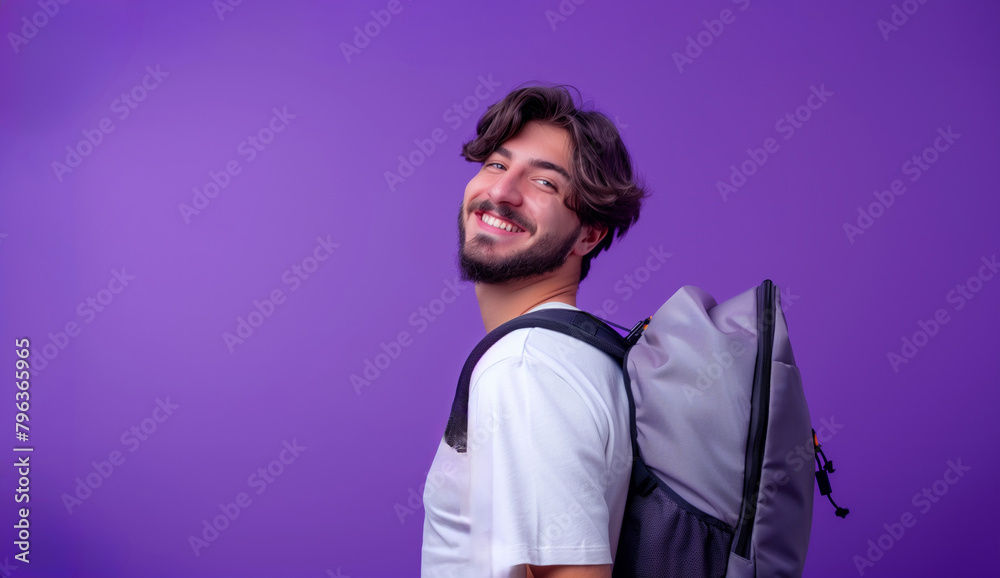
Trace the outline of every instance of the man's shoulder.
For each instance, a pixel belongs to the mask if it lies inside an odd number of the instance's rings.
[[[498,411],[495,407],[533,407],[535,419],[547,419],[542,416],[558,414],[564,416],[574,412],[576,426],[588,431],[588,424],[592,424],[600,439],[606,443],[612,431],[618,431],[628,423],[627,404],[624,391],[624,379],[620,364],[610,355],[584,341],[558,331],[537,327],[516,329],[502,337],[483,356],[473,372],[470,387],[470,399],[489,406],[488,411]]]
[[[620,371],[618,364],[612,357],[596,347],[577,338],[558,331],[539,327],[515,329],[502,337],[482,356],[473,373],[473,382],[487,370],[493,367],[493,373],[503,368],[517,367],[526,363],[551,369],[555,373],[563,377],[574,375],[614,375]],[[567,305],[562,308],[580,311],[580,309]]]

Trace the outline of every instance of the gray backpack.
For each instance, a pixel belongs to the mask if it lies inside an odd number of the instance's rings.
[[[444,440],[459,452],[466,451],[468,387],[473,368],[485,351],[502,336],[516,328],[541,327],[575,336],[612,356],[622,364],[629,403],[633,459],[630,485],[613,570],[614,578],[681,576],[781,577],[802,575],[810,535],[813,505],[813,459],[819,467],[815,474],[821,494],[829,497],[832,462],[826,461],[813,430],[798,370],[795,365],[776,286],[769,280],[721,304],[697,287],[683,286],[651,317],[637,323],[625,337],[589,313],[558,308],[539,310],[518,317],[493,330],[477,345],[463,367]],[[838,516],[845,517],[849,511],[834,504]]]

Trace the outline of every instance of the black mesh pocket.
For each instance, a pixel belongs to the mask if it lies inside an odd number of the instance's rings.
[[[729,554],[735,530],[727,524],[695,508],[678,495],[648,470],[640,457],[633,462],[632,474],[613,571],[613,578],[712,577],[726,575]]]

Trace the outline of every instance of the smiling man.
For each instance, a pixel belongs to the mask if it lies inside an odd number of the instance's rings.
[[[542,328],[515,329],[495,343],[474,367],[469,389],[467,446],[460,451],[441,440],[424,488],[425,515],[421,568],[422,577],[610,578],[621,526],[632,460],[627,399],[621,370],[611,356],[575,338]],[[468,184],[458,214],[459,244],[458,263],[463,280],[473,282],[486,332],[520,315],[543,308],[577,309],[578,284],[587,276],[591,260],[635,224],[646,192],[633,174],[631,159],[614,124],[601,112],[580,110],[565,87],[530,86],[515,90],[487,110],[477,125],[477,138],[463,145],[462,156],[480,167]]]

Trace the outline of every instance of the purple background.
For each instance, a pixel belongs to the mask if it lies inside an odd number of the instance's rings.
[[[424,512],[406,504],[421,488],[447,420],[459,369],[484,330],[471,284],[452,303],[434,302],[457,273],[455,213],[475,167],[457,156],[485,108],[525,81],[570,83],[616,122],[653,194],[634,230],[598,257],[577,304],[626,326],[653,312],[681,285],[699,285],[722,301],[771,277],[785,292],[786,317],[815,423],[837,424],[824,447],[837,466],[834,497],[853,512],[842,521],[818,494],[806,576],[858,576],[857,561],[907,512],[917,521],[863,571],[865,576],[996,576],[1000,505],[995,419],[1000,371],[1000,280],[974,281],[961,310],[947,296],[998,252],[998,5],[971,1],[806,3],[750,0],[630,5],[597,0],[487,3],[402,2],[400,11],[348,60],[342,50],[387,2],[243,2],[220,17],[211,1],[159,3],[71,1],[46,18],[39,2],[11,0],[0,4],[0,342],[7,376],[15,366],[15,338],[31,338],[30,442],[14,441],[14,383],[0,387],[0,429],[12,447],[30,445],[30,565],[14,560],[16,468],[0,465],[0,559],[11,576],[417,576]],[[725,200],[716,185],[770,137],[781,147]],[[242,491],[252,502],[197,555],[188,541]],[[286,298],[244,342],[228,347],[223,337],[277,288]],[[896,372],[888,358],[941,308],[950,319]],[[925,514],[912,499],[958,459],[970,468]],[[180,209],[233,159],[241,171],[187,222]],[[67,509],[65,498],[115,450],[125,458],[87,499]],[[71,173],[52,169],[106,116],[114,126]],[[902,167],[950,127],[959,136],[916,181]],[[384,178],[438,128],[446,136],[403,182],[390,186]],[[859,236],[844,231],[897,178],[907,187]],[[339,247],[294,289],[282,277],[327,237]],[[268,126],[274,107],[295,116],[252,161],[239,144]],[[351,383],[403,330],[412,339],[366,388]],[[674,57],[726,8],[732,11],[721,33],[679,68]],[[285,441],[306,448],[259,492],[248,477],[280,457]],[[775,122],[807,103],[813,86],[832,93],[792,135]],[[165,75],[123,119],[119,99],[158,66]],[[120,293],[101,292],[121,269],[135,278]],[[672,254],[657,271],[642,271],[649,249]],[[150,421],[159,400],[179,406],[161,423]],[[143,442],[127,441],[143,422],[157,427]],[[87,298],[110,298],[101,312],[88,313]],[[898,28],[884,35],[877,21],[891,22],[895,6]],[[468,118],[445,112],[465,100]],[[76,336],[59,336],[71,321],[80,329]],[[44,22],[34,33],[22,18]],[[436,313],[418,322],[421,306]]]

